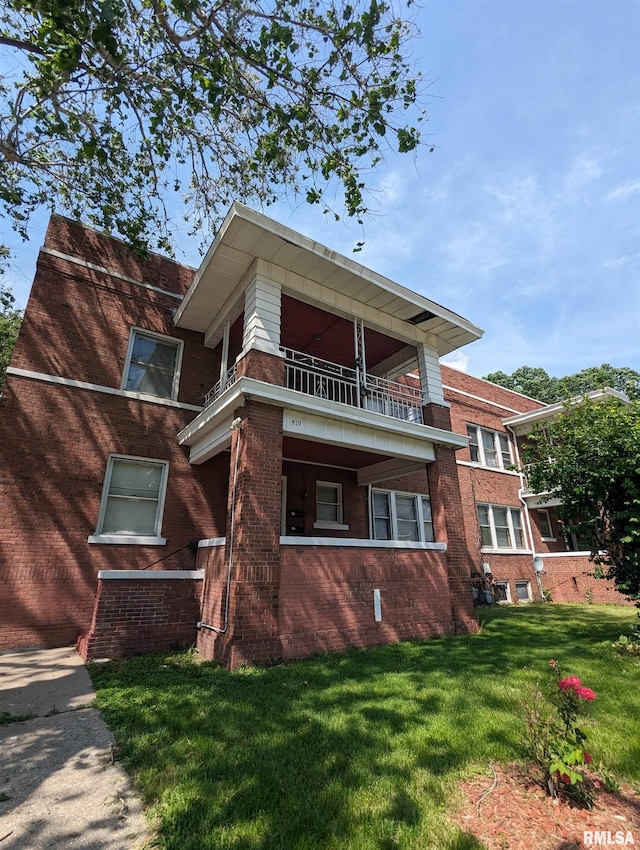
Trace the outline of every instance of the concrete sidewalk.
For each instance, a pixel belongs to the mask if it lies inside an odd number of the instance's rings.
[[[150,840],[151,834],[139,803],[132,794],[127,775],[112,760],[113,737],[93,704],[95,693],[82,659],[72,648],[0,652],[0,719],[12,721],[0,727],[0,850],[43,850],[48,847],[63,850],[137,850]],[[34,718],[17,722],[10,718],[26,715]]]

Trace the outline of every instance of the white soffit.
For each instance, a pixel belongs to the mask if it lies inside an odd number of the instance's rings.
[[[234,202],[200,267],[174,319],[177,326],[204,333],[228,300],[255,259],[259,258],[341,293],[366,305],[408,322],[423,312],[432,313],[433,317],[414,324],[423,332],[438,335],[438,354],[443,355],[481,337],[483,331],[464,318],[434,302],[241,204]]]

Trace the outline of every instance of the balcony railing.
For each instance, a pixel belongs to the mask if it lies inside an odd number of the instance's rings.
[[[322,399],[361,408],[412,423],[423,424],[422,407],[422,394],[420,390],[400,383],[368,374],[364,375],[355,368],[348,367],[288,348],[282,348],[285,359],[285,385],[289,389]],[[204,407],[208,407],[230,386],[237,380],[235,364],[226,374],[205,396]]]
[[[285,381],[288,388],[309,395],[365,409],[405,421],[423,424],[421,391],[406,385],[367,374],[363,375],[358,370],[287,348],[282,348],[285,358]]]
[[[226,373],[224,377],[217,382],[212,389],[207,392],[204,398],[204,406],[205,408],[212,404],[224,391],[236,381],[237,375],[237,367],[235,363]]]

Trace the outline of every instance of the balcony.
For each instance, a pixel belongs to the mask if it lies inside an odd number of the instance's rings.
[[[287,348],[282,348],[285,361],[285,385],[288,389],[317,398],[363,409],[415,424],[423,424],[422,405],[422,394],[420,390],[397,382],[362,373],[359,369],[353,368]],[[204,408],[210,406],[228,388],[237,380],[235,366],[205,395]]]

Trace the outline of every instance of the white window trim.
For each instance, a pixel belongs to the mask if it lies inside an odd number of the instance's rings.
[[[510,582],[507,580],[496,580],[496,586],[501,585],[506,587],[506,597],[504,600],[500,599],[500,600],[496,599],[496,604],[511,604],[512,600],[510,586]]]
[[[484,507],[488,508],[489,525],[492,541],[491,546],[481,545],[481,552],[494,554],[516,553],[521,554],[530,551],[527,546],[526,534],[522,518],[522,512],[520,508],[506,505],[478,502],[476,507]],[[498,546],[495,522],[493,512],[493,507],[507,510],[507,525],[511,542],[516,540],[516,538],[512,515],[512,511],[517,511],[520,515],[520,530],[522,535],[523,547],[517,547],[513,546],[507,547],[502,547]],[[481,529],[478,515],[478,527],[481,534]]]
[[[475,429],[476,433],[476,443],[478,450],[479,460],[468,462],[474,466],[480,466],[487,469],[499,471],[509,471],[505,465],[499,438],[501,436],[506,438],[508,443],[510,459],[508,465],[513,464],[513,449],[510,437],[507,432],[500,431],[471,423],[467,423],[467,429]],[[486,462],[485,449],[482,437],[483,432],[493,435],[494,448],[496,452],[497,465],[490,465]]]
[[[422,498],[427,499],[430,503],[430,495],[425,493],[405,492],[370,486],[369,495],[370,539],[383,542],[385,538],[379,539],[375,537],[375,520],[373,502],[373,495],[377,492],[389,495],[390,516],[391,530],[393,537],[390,539],[403,544],[408,544],[412,542],[410,541],[401,540],[398,536],[396,505],[395,496],[405,496],[413,498],[416,502],[417,508],[417,520],[420,540],[415,542],[423,544],[432,543],[435,541],[426,541],[424,538],[424,527],[425,521],[422,506]],[[433,513],[431,523],[433,527]]]
[[[165,545],[167,541],[161,534],[161,530],[168,477],[169,461],[153,458],[132,456],[114,453],[109,455],[103,483],[102,495],[97,525],[96,532],[88,537],[89,544],[141,545]],[[162,472],[158,496],[158,504],[156,512],[155,535],[137,535],[108,533],[103,534],[101,530],[103,525],[109,496],[109,491],[114,461],[123,460],[158,464],[162,466]]]
[[[129,340],[120,387],[121,390],[126,390],[134,344],[136,334],[155,339],[161,342],[169,343],[177,345],[175,369],[173,379],[170,400],[177,400],[180,378],[184,344],[183,340],[135,326],[131,326]],[[163,396],[157,396],[159,399]]]
[[[516,591],[516,599],[519,604],[527,604],[533,600],[531,588],[531,582],[526,579],[521,579],[519,580],[515,580],[514,583]],[[528,598],[525,600],[520,599],[517,593],[518,585],[526,585],[528,594]]]
[[[322,520],[316,520],[313,524],[313,528],[318,529],[349,530],[350,526],[344,523],[343,492],[343,488],[342,483],[316,480],[316,518],[317,516],[318,494],[318,487],[326,487],[335,488],[337,492],[338,500],[337,504],[338,508],[338,521]]]
[[[534,510],[536,510],[538,514],[545,514],[546,516],[547,525],[549,530],[552,531],[553,526],[552,526],[550,514],[548,509],[538,507]],[[554,536],[548,536],[542,535],[541,531],[541,540],[544,542],[554,542],[558,539]],[[538,523],[538,527],[540,531],[540,527]]]

